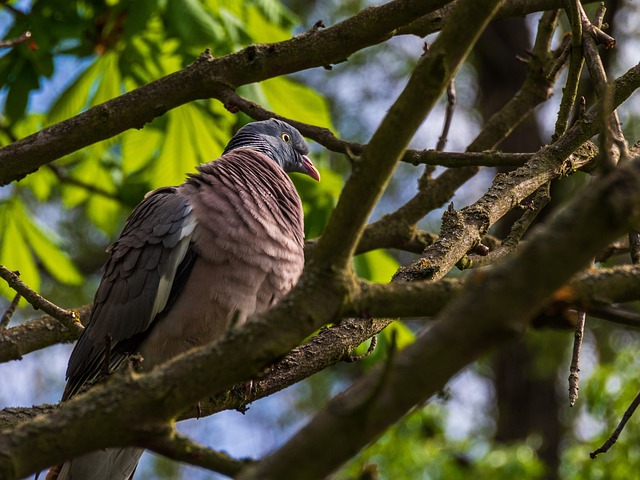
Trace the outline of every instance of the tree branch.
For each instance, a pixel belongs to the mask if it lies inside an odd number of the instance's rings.
[[[348,265],[363,231],[366,221],[387,184],[396,164],[415,132],[453,77],[493,13],[499,2],[494,0],[489,3],[479,2],[470,5],[462,1],[429,49],[415,68],[407,85],[380,124],[353,170],[352,174],[346,183],[336,206],[314,251],[311,261],[319,265],[344,268]]]
[[[80,335],[81,329],[63,324],[55,318],[50,316],[45,316],[38,319],[32,320],[10,328],[0,330],[0,363],[15,360],[20,360],[22,356],[34,351],[59,343],[67,343],[74,342]],[[74,310],[81,321],[89,319],[92,306],[86,305]]]
[[[79,321],[78,313],[70,310],[65,310],[52,303],[27,286],[26,284],[19,279],[19,274],[11,271],[0,264],[0,277],[4,279],[12,289],[18,293],[37,310],[41,310],[55,318],[66,327],[71,330],[82,331],[83,328]]]
[[[453,214],[444,214],[442,232],[437,242],[427,248],[421,258],[399,271],[397,275],[404,280],[427,279],[433,280],[439,278],[448,272],[466,252],[472,248],[491,225],[543,184],[592,160],[594,151],[588,144],[578,149],[580,145],[597,133],[602,104],[590,109],[582,120],[578,122],[553,144],[543,148],[524,166],[504,175],[498,175],[489,191],[477,202],[473,205]],[[612,83],[612,102],[608,106],[612,111],[634,91],[640,86],[640,65],[636,65]]]
[[[532,316],[542,307],[549,296],[568,280],[569,276],[588,265],[595,254],[628,229],[640,223],[640,163],[633,162],[616,170],[573,201],[539,229],[515,256],[485,271],[476,273],[469,280],[471,286],[439,315],[434,325],[411,345],[398,353],[381,388],[380,379],[384,373],[381,365],[357,381],[345,392],[335,398],[281,448],[239,476],[243,480],[258,478],[298,478],[302,471],[305,478],[320,478],[328,474],[417,405],[424,402],[442,388],[455,373],[493,348],[522,333]],[[331,441],[332,449],[318,449],[316,445]],[[370,396],[375,389],[379,389],[375,399]]]
[[[203,417],[228,409],[242,409],[255,400],[263,398],[294,384],[346,358],[355,347],[381,331],[392,321],[391,317],[433,317],[463,292],[466,284],[458,279],[445,279],[432,283],[428,282],[398,283],[384,285],[362,282],[358,294],[342,308],[341,317],[361,316],[365,312],[369,315],[364,318],[346,318],[331,327],[323,329],[302,345],[295,348],[279,360],[257,375],[252,381],[251,396],[246,395],[245,381],[200,403],[198,408],[188,408],[179,419]],[[545,310],[555,310],[559,308],[582,308],[600,318],[607,305],[637,300],[640,289],[640,266],[619,266],[613,268],[584,271],[577,275],[566,285],[555,292]],[[0,431],[14,429],[17,424],[41,414],[48,414],[56,409],[58,405],[42,405],[29,408],[7,408],[0,411]],[[619,324],[620,319],[605,318]],[[43,320],[57,321],[46,316]],[[90,306],[82,307],[88,313]]]
[[[180,434],[173,429],[166,435],[158,435],[152,431],[147,439],[141,442],[144,447],[174,460],[183,462],[200,467],[232,477],[238,473],[245,467],[253,463],[249,460],[243,460],[239,461],[222,452],[215,451],[207,447],[201,445]]]
[[[206,51],[198,60],[186,68],[120,96],[0,149],[0,186],[21,178],[47,163],[87,146],[112,137],[131,128],[138,129],[169,110],[198,99],[217,98],[219,91],[314,67],[320,67],[344,61],[348,56],[368,46],[382,42],[394,35],[395,29],[446,4],[448,0],[395,0],[384,5],[367,8],[350,18],[330,28],[312,30],[286,41],[264,45],[252,45],[238,52],[215,59]]]

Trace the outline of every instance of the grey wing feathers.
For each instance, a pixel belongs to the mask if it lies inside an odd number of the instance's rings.
[[[110,258],[105,265],[103,278],[95,296],[94,307],[89,324],[77,343],[69,361],[67,372],[68,383],[62,399],[68,398],[78,392],[85,383],[99,375],[105,364],[107,336],[110,340],[109,367],[115,369],[137,345],[151,324],[179,292],[180,285],[184,283],[195,258],[195,254],[190,247],[191,239],[196,222],[188,199],[175,187],[168,187],[151,192],[129,217],[120,238],[109,247]]]

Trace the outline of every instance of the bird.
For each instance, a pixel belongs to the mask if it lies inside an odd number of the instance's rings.
[[[250,316],[271,308],[293,288],[302,273],[304,262],[303,214],[300,197],[287,173],[299,172],[320,182],[320,174],[307,155],[310,150],[300,131],[285,122],[273,118],[246,124],[231,138],[220,158],[201,165],[179,186],[164,187],[149,192],[128,218],[118,239],[106,249],[108,254],[88,324],[71,353],[66,374],[67,382],[62,398],[63,402],[83,391],[108,371],[112,372],[134,354],[142,355],[142,370],[148,370],[183,352],[221,337],[230,326],[241,326]],[[117,480],[133,478],[142,449],[127,447],[101,450],[68,461],[49,470],[46,480]]]

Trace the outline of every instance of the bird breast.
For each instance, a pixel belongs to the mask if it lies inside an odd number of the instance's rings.
[[[192,182],[182,185],[190,200],[197,223],[192,240],[197,258],[182,291],[168,312],[164,313],[140,348],[147,367],[160,363],[190,348],[207,343],[221,336],[232,322],[236,325],[242,324],[251,314],[263,312],[278,302],[297,282],[304,266],[302,209],[299,198],[291,181],[283,172],[277,178],[278,185],[275,189],[260,176],[237,176],[218,172],[217,176],[203,174],[203,183]]]

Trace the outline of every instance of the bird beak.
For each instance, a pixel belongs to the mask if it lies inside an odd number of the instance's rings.
[[[302,158],[305,171],[302,173],[305,173],[317,181],[320,181],[320,174],[319,172],[308,157],[306,155],[302,155]]]

